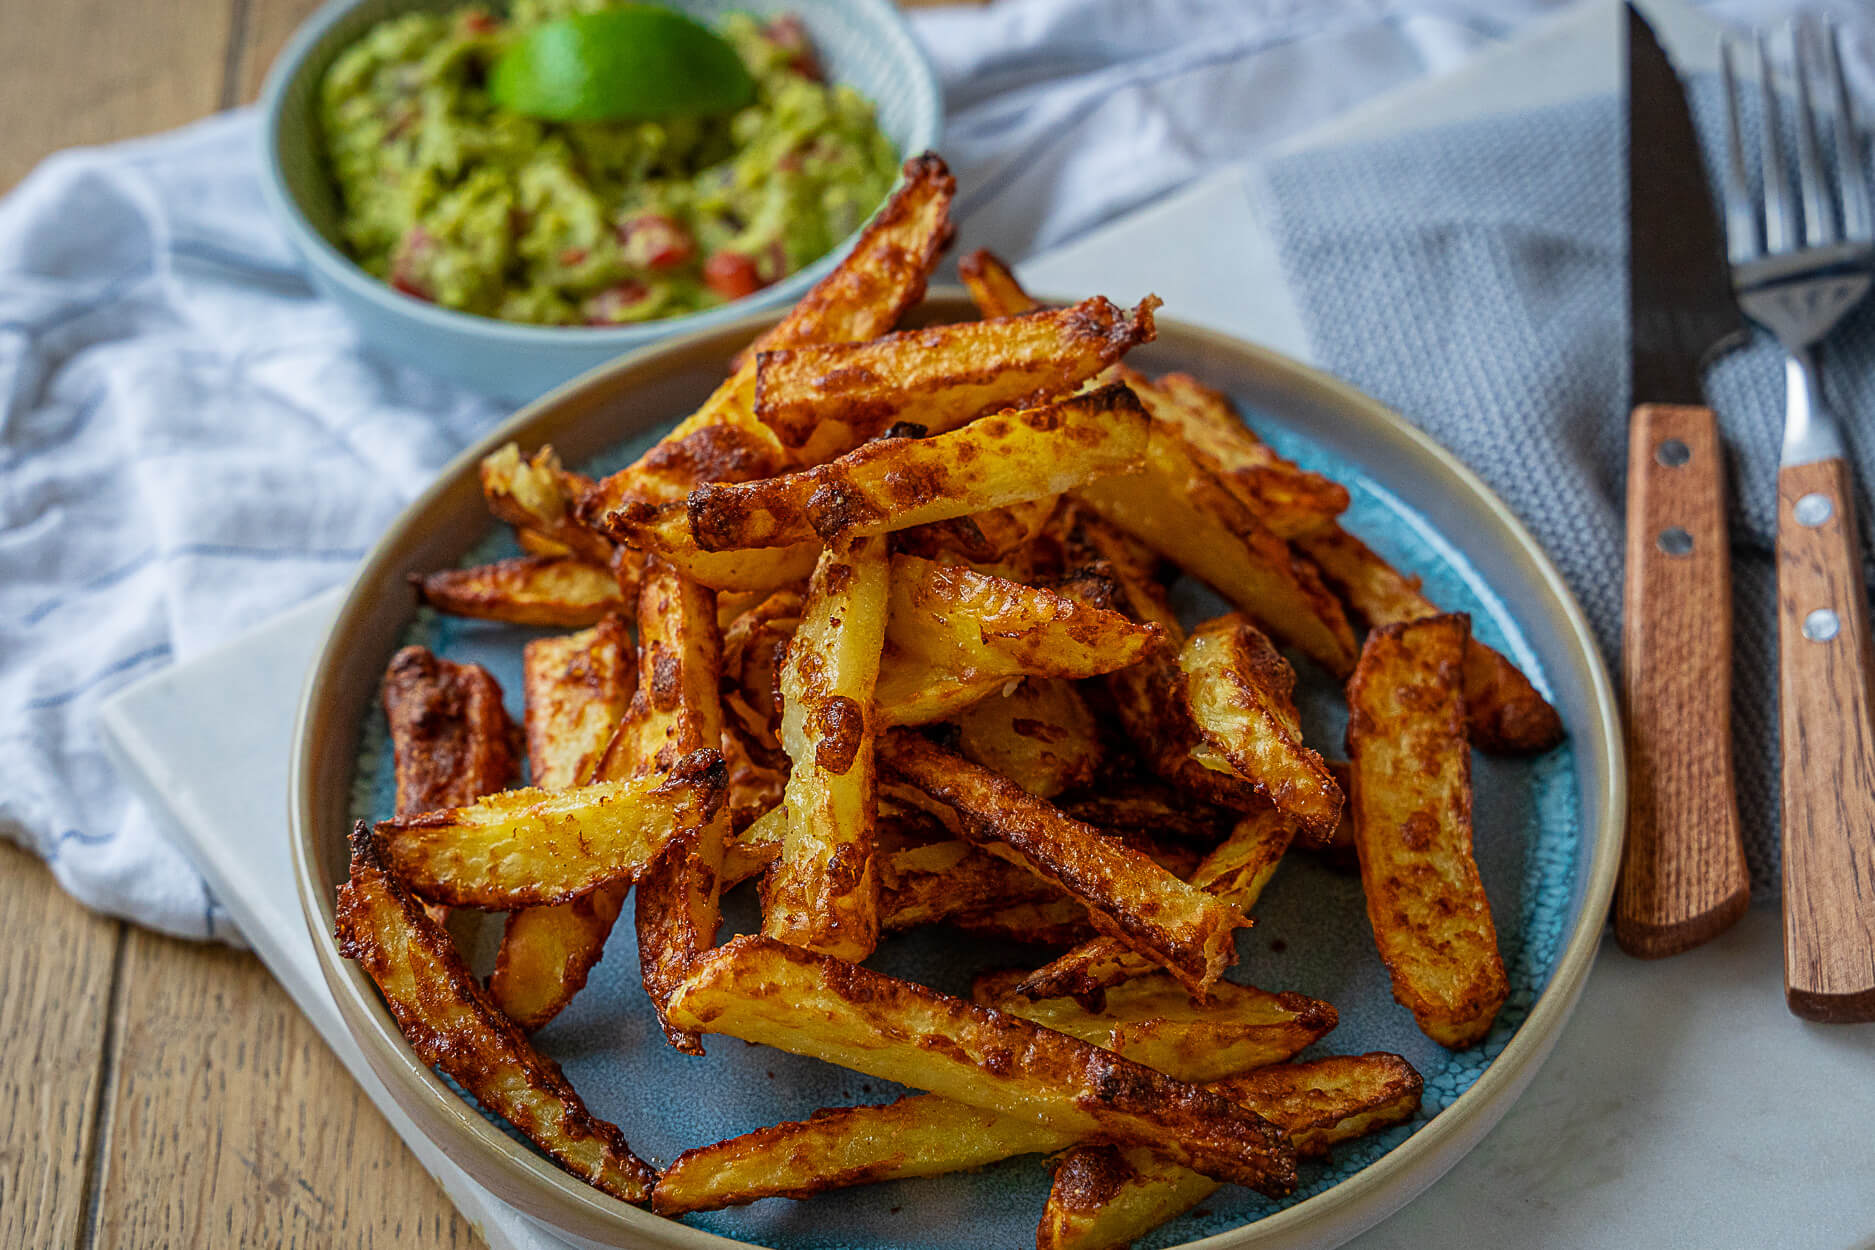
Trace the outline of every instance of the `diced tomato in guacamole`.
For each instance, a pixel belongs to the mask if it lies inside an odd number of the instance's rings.
[[[337,58],[324,79],[321,106],[325,146],[339,194],[344,242],[362,267],[407,295],[483,316],[543,324],[617,324],[683,315],[745,296],[811,263],[853,232],[884,198],[896,175],[897,156],[875,121],[872,105],[850,87],[825,84],[799,19],[730,15],[720,28],[756,79],[756,102],[728,116],[651,122],[546,123],[498,109],[482,87],[488,67],[517,33],[560,16],[606,7],[606,0],[518,0],[506,16],[484,7],[404,15],[381,22]]]

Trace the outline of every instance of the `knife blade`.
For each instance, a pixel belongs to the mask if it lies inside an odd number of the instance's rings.
[[[1646,22],[1630,3],[1627,7],[1628,230],[1631,376],[1623,658],[1630,793],[1628,830],[1614,910],[1616,939],[1630,954],[1651,958],[1679,953],[1714,937],[1742,916],[1750,895],[1734,788],[1730,731],[1731,611],[1722,450],[1714,412],[1704,404],[1702,374],[1713,358],[1745,338],[1745,325],[1734,300],[1722,234],[1691,114],[1677,73]]]

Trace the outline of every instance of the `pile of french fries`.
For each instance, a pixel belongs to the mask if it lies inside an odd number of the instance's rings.
[[[572,1172],[613,1196],[673,1215],[875,1181],[949,1173],[1024,1154],[1055,1157],[1039,1247],[1120,1247],[1229,1182],[1281,1197],[1297,1185],[1297,1160],[1414,1116],[1421,1077],[1397,1054],[1296,1059],[1337,1024],[1330,1003],[1224,981],[1261,892],[1292,849],[1357,858],[1376,944],[1401,1002],[1431,1038],[1457,1048],[1483,1039],[1507,993],[1491,915],[1472,856],[1469,750],[1544,751],[1562,736],[1558,717],[1517,669],[1340,526],[1347,490],[1280,458],[1247,429],[1224,397],[1188,376],[1144,377],[1121,359],[1154,335],[1154,298],[1126,311],[1100,298],[1044,309],[981,251],[960,266],[983,320],[899,331],[949,238],[953,179],[926,155],[840,267],[740,357],[719,390],[636,464],[599,482],[563,469],[551,449],[504,448],[482,464],[486,497],[526,555],[414,579],[434,609],[562,630],[525,645],[525,725],[513,726],[489,674],[406,647],[383,688],[395,754],[398,815],[354,831],[337,937],[376,982],[412,1046]],[[687,1151],[661,1172],[639,1159],[528,1040],[580,991],[632,891],[643,987],[670,1046],[699,1057],[710,1033],[760,1043],[926,1091],[886,1105],[839,1108]],[[933,923],[1057,948],[1041,967],[981,977],[969,1002],[861,966],[885,935]],[[1281,645],[1347,682],[1348,760],[1328,763],[1303,738]],[[441,922],[452,907],[504,912],[507,924],[491,976],[471,973]],[[717,943],[721,891],[760,877],[762,930]],[[1169,608],[1168,584],[1195,576],[1234,608],[1189,630]],[[531,786],[514,789],[523,745]]]

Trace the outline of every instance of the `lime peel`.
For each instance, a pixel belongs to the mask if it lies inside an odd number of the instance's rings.
[[[489,70],[488,91],[497,106],[523,115],[554,122],[649,120],[728,113],[754,101],[755,83],[733,46],[707,27],[674,10],[651,4],[627,4],[556,19],[527,30],[502,53]]]

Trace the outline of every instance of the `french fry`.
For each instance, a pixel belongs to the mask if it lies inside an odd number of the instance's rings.
[[[812,579],[781,676],[782,708],[781,740],[792,762],[785,795],[788,822],[781,855],[764,880],[763,933],[808,949],[857,960],[870,955],[879,938],[878,882],[874,856],[876,797],[873,754],[876,719],[873,699],[886,623],[889,571],[885,539],[878,536],[838,540],[823,554]]]
[[[631,640],[624,617],[613,614],[588,631],[528,642],[522,654],[528,754],[533,785],[543,790],[564,790],[590,777],[636,686]],[[551,1021],[584,986],[599,957],[628,887],[612,884],[563,905],[509,911],[488,991],[498,1006],[522,1028],[532,1033]]]
[[[630,504],[680,503],[695,486],[707,481],[744,481],[771,475],[788,465],[787,452],[753,414],[758,352],[808,345],[870,339],[887,331],[924,295],[927,279],[952,231],[948,212],[956,190],[954,180],[941,160],[928,152],[905,162],[902,184],[865,230],[851,252],[738,361],[732,374],[703,405],[633,465],[608,477],[580,499],[579,515],[595,528],[604,528],[607,517]],[[728,588],[687,569],[697,580],[721,590]]]
[[[519,733],[505,710],[498,682],[480,665],[464,665],[441,659],[421,646],[407,646],[396,653],[388,667],[381,692],[393,750],[397,814],[406,815],[463,805],[507,787],[517,775]]]
[[[1422,1031],[1446,1047],[1463,1048],[1483,1039],[1509,991],[1490,909],[1472,853],[1470,760],[1462,690],[1462,670],[1469,622],[1460,614],[1380,627],[1370,633],[1348,692],[1350,714],[1347,734],[1353,783],[1354,831],[1368,913],[1380,955],[1391,975],[1395,999],[1411,1010]]]
[[[360,821],[352,834],[350,878],[338,891],[336,936],[342,953],[359,964],[378,986],[402,1032],[423,1062],[441,1068],[487,1107],[515,1126],[566,1170],[619,1199],[643,1206],[650,1198],[657,1172],[633,1154],[617,1127],[593,1115],[555,1065],[533,1049],[518,1025],[505,1017],[459,958],[448,938],[382,863],[367,827]]]
[[[424,604],[451,615],[503,621],[520,625],[582,627],[593,625],[603,616],[624,606],[617,581],[609,569],[572,556],[521,556],[482,566],[410,575],[410,580]]]
[[[1061,897],[1059,889],[1023,867],[980,850],[963,841],[947,840],[879,854],[881,928],[885,932],[895,932],[926,924],[939,923],[964,914],[989,911],[1018,904],[1043,902]]]
[[[1053,496],[1073,486],[1140,469],[1146,442],[1147,421],[1130,389],[1116,386],[1022,411],[998,414],[929,438],[880,438],[819,466],[744,484],[701,484],[688,498],[688,516],[697,544],[706,552],[780,546],[852,535],[879,534]]]
[[[1330,1146],[1409,1120],[1417,1111],[1424,1083],[1417,1072],[1398,1055],[1374,1053],[1268,1067],[1210,1086],[1280,1125],[1302,1156],[1325,1155]],[[1037,1250],[1118,1250],[1197,1204],[1220,1186],[1150,1150],[1133,1147],[1078,1147],[1064,1156],[1055,1170],[1051,1193],[1038,1229]]]
[[[1279,538],[1294,539],[1330,529],[1349,504],[1349,494],[1342,485],[1281,458],[1245,425],[1226,396],[1187,374],[1173,373],[1150,379],[1122,366],[1119,377],[1134,389],[1155,422],[1177,432],[1193,462],[1207,471]]]
[[[560,557],[576,556],[575,552],[565,544],[524,525],[515,528],[514,534],[517,544],[525,555]]]
[[[1049,800],[1071,788],[1091,784],[1101,768],[1105,752],[1093,713],[1071,683],[1057,678],[1027,678],[1006,695],[990,695],[958,715],[958,751],[969,760],[1009,778],[1031,794]]]
[[[672,1021],[696,1031],[722,1033],[817,1058],[1074,1135],[1154,1147],[1201,1172],[1279,1196],[1295,1186],[1293,1151],[1266,1121],[1223,1098],[1029,1022],[835,959],[763,937],[739,936],[704,957],[669,1004]]]
[[[899,530],[894,545],[900,551],[946,564],[966,563],[989,564],[1017,556],[1043,531],[1059,500],[1052,496],[1025,501]]]
[[[1023,289],[1005,262],[987,249],[979,249],[964,257],[958,264],[959,277],[983,317],[989,319],[1015,316],[1035,311],[1041,305]]]
[[[567,902],[611,882],[632,880],[668,838],[681,829],[708,822],[720,805],[727,778],[719,752],[706,749],[678,762],[671,772],[632,782],[604,782],[557,792],[521,788],[490,795],[466,806],[411,815],[379,823],[376,832],[384,859],[412,890],[429,901],[501,911]]]
[[[1549,750],[1561,741],[1565,732],[1558,714],[1509,659],[1473,638],[1467,641],[1464,663],[1464,692],[1472,742],[1483,750],[1499,753],[1533,753]],[[1400,573],[1353,535],[1336,526],[1301,541],[1299,545],[1321,570],[1328,583],[1369,626],[1404,624],[1441,613],[1421,592],[1418,579]]]
[[[495,517],[565,548],[568,553],[604,567],[610,564],[613,544],[580,522],[575,512],[575,503],[591,486],[590,481],[564,470],[552,447],[541,447],[526,461],[515,444],[509,443],[482,459],[480,473],[485,500]]]
[[[653,1208],[669,1215],[744,1204],[768,1197],[804,1198],[836,1188],[979,1168],[1021,1154],[1057,1151],[1075,1143],[1071,1134],[930,1094],[908,1096],[890,1104],[827,1109],[804,1121],[780,1124],[683,1153],[663,1174]],[[1186,1081],[1205,1080],[1288,1059],[1327,1032],[1334,1022],[1333,1008],[1296,994],[1274,995],[1238,986],[1242,997],[1210,1009],[1195,1008],[1177,983],[1165,978],[1156,995],[1142,993],[1120,1011],[1097,1016],[1070,1004],[1014,1004],[1027,1019]],[[1191,1047],[1178,1052],[1154,1047],[1155,1031],[1191,1025],[1210,1035],[1245,1039],[1261,1034],[1260,1044],[1241,1040],[1227,1059]],[[1137,1014],[1161,1003],[1179,1013],[1178,1018],[1155,1018]],[[992,997],[977,997],[981,1006],[999,1007]],[[1195,1067],[1175,1066],[1188,1059]]]
[[[1098,827],[1120,831],[1138,829],[1212,846],[1226,838],[1236,819],[1233,814],[1190,799],[1161,784],[1137,779],[1129,779],[1116,783],[1106,783],[1096,792],[1075,791],[1071,796],[1063,796],[1058,805],[1072,817]]]
[[[754,413],[806,464],[845,454],[900,421],[916,423],[935,435],[954,430],[983,415],[1071,393],[1134,347],[1154,338],[1153,311],[1161,301],[1150,295],[1130,313],[1097,296],[1070,307],[985,322],[947,324],[896,333],[863,342],[839,342],[762,353],[759,359]]]
[[[1292,820],[1271,808],[1241,818],[1228,838],[1203,859],[1190,878],[1190,887],[1201,891],[1246,918],[1291,843],[1295,828]],[[1083,943],[1026,977],[1016,989],[1024,996],[1041,999],[1062,996],[1091,997],[1152,970],[1152,962],[1108,934]]]
[[[882,766],[963,814],[965,832],[974,840],[1003,843],[1018,853],[1030,869],[1086,903],[1095,926],[1172,973],[1195,992],[1202,993],[1234,958],[1234,930],[1243,922],[1237,909],[1179,880],[1141,853],[1069,817],[999,775],[975,765],[908,730],[894,730],[879,741]]]
[[[700,548],[691,529],[687,505],[681,501],[658,505],[630,504],[607,515],[606,530],[621,543],[663,558],[700,584],[720,591],[769,592],[807,579],[822,547],[818,539],[772,548],[750,548],[711,552]]]
[[[1146,473],[1105,478],[1076,490],[1073,494],[1113,523],[1206,583],[1278,639],[1301,650],[1337,677],[1351,672],[1358,649],[1340,603],[1321,582],[1319,574],[1192,459],[1175,433],[1157,424],[1148,440]]]
[[[964,912],[947,917],[945,922],[949,927],[980,937],[1053,949],[1069,948],[1096,935],[1086,907],[1078,900],[1066,895],[1044,901],[1011,904],[989,910]]]
[[[640,683],[614,742],[629,740],[637,774],[663,771],[700,750],[722,745],[725,726],[720,704],[721,661],[714,595],[657,558],[648,561],[638,603]],[[696,957],[713,944],[719,923],[720,872],[731,830],[726,802],[707,821],[684,826],[659,849],[637,881],[635,916],[642,982],[670,1044],[681,1052],[699,1055],[704,1052],[697,1037],[670,1026],[665,1009],[667,1000]]]
[[[1331,839],[1342,809],[1343,795],[1318,754],[1304,745],[1293,697],[1295,673],[1269,641],[1243,618],[1231,614],[1200,624],[1178,653],[1192,719],[1204,741],[1199,748],[1198,761],[1221,771],[1230,771],[1252,783],[1280,811],[1294,819],[1315,841]]]

